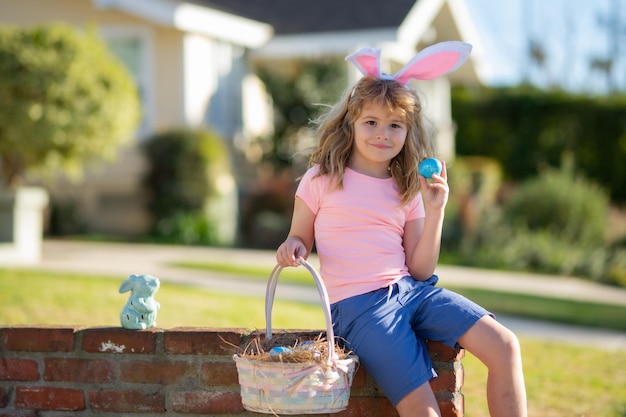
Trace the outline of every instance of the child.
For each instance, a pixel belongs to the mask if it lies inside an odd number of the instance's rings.
[[[320,272],[329,293],[335,333],[359,357],[362,364],[397,409],[400,416],[441,416],[436,400],[428,382],[435,374],[423,339],[436,340],[452,347],[459,345],[479,358],[488,368],[487,396],[491,416],[526,417],[526,399],[519,343],[514,334],[496,321],[490,313],[462,296],[436,286],[438,278],[434,273],[439,255],[444,213],[449,191],[445,163],[441,175],[434,175],[430,182],[418,174],[418,162],[434,154],[422,122],[421,105],[417,94],[405,85],[412,79],[431,79],[457,69],[467,58],[472,46],[459,42],[444,42],[425,49],[393,77],[379,72],[380,49],[366,49],[347,57],[364,75],[320,121],[318,132],[320,137],[319,146],[311,157],[311,167],[303,176],[297,190],[291,227],[288,237],[277,250],[277,262],[282,266],[297,266],[296,258],[308,256],[315,241],[320,261]]]

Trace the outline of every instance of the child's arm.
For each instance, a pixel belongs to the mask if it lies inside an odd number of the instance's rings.
[[[440,251],[445,207],[447,202],[449,191],[447,180],[447,172],[444,164],[441,176],[433,175],[431,184],[424,178],[420,176],[421,186],[425,212],[425,217],[407,222],[404,233],[404,244],[406,256],[406,263],[412,276],[419,280],[425,280],[431,277],[435,270],[438,260]]]
[[[300,265],[296,261],[296,257],[300,257],[307,258],[312,248],[314,239],[314,224],[315,216],[309,208],[300,198],[296,197],[294,207],[290,231],[288,237],[279,247],[276,254],[277,263],[283,267],[290,266],[296,266]]]
[[[440,216],[434,215],[408,222],[405,227],[405,232],[404,243],[406,255],[406,263],[409,269],[411,276],[418,280],[425,280],[429,278],[433,275],[438,261],[440,249],[441,235],[443,220],[443,212]]]

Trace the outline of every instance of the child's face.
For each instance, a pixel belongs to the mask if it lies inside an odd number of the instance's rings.
[[[353,167],[387,169],[391,160],[402,150],[407,136],[407,124],[401,114],[395,110],[390,111],[388,107],[380,103],[372,103],[370,106],[365,106],[354,123],[354,146],[350,162]]]

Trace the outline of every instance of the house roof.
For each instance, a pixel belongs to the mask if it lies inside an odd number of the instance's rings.
[[[193,3],[266,23],[272,25],[276,35],[364,30],[388,28],[398,28],[417,1],[413,0],[301,0],[265,0],[261,1],[239,0],[186,0]]]
[[[200,33],[237,44],[252,48],[256,48],[265,43],[273,34],[273,28],[268,24],[240,15],[226,13],[215,8],[205,7],[201,2],[158,0],[91,0],[97,9],[115,9],[131,15],[137,16],[160,25],[173,27],[183,31]]]
[[[251,48],[251,56],[256,59],[273,61],[324,56],[344,56],[362,46],[383,46],[389,59],[398,62],[407,62],[417,51],[432,43],[447,40],[461,40],[474,45],[469,65],[465,65],[450,76],[457,80],[478,80],[488,72],[482,60],[477,34],[463,0],[253,0],[91,0],[98,6],[104,8],[116,8],[128,13],[137,15],[160,24],[177,27],[182,30],[204,33]]]
[[[431,43],[447,40],[461,40],[474,44],[470,65],[463,68],[451,77],[460,80],[480,79],[479,73],[484,73],[485,69],[481,59],[477,34],[463,0],[262,0],[182,0],[190,3],[268,24],[274,28],[274,35],[269,41],[252,52],[255,57],[263,59],[290,59],[297,56],[308,57],[331,55],[344,55],[361,46],[384,46],[395,61],[404,62],[412,57],[416,50],[421,49]]]

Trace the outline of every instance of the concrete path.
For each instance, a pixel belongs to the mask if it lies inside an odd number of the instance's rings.
[[[156,276],[162,281],[201,286],[213,291],[265,297],[265,282],[237,279],[233,275],[173,267],[172,262],[189,261],[199,261],[246,264],[273,268],[275,263],[274,251],[135,244],[101,243],[55,240],[46,240],[43,245],[42,260],[36,265],[14,265],[23,268],[62,272],[77,272],[98,275],[109,275],[122,280],[131,274],[150,274]],[[441,285],[473,287],[597,302],[613,305],[626,305],[626,289],[613,288],[574,278],[566,278],[543,275],[477,269],[453,266],[440,266],[437,270]],[[598,346],[612,350],[626,350],[626,332],[584,328],[510,317],[498,316],[499,320],[520,335],[564,342]],[[307,302],[319,302],[315,288],[279,283],[276,297]],[[317,267],[319,261],[313,256],[309,261]]]

